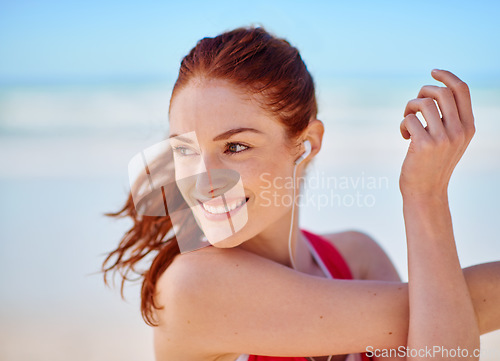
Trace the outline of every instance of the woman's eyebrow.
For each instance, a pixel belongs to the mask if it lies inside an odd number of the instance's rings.
[[[230,138],[236,134],[247,131],[252,132],[259,134],[263,134],[263,132],[253,128],[242,127],[238,128],[234,128],[220,134],[213,138],[213,141],[218,141]],[[176,138],[189,144],[192,144],[193,142],[191,139],[183,137],[177,134],[173,134],[168,137],[171,138],[176,137]]]
[[[227,139],[231,137],[236,134],[247,131],[253,132],[259,134],[263,134],[263,132],[259,130],[253,128],[239,127],[241,128],[237,128],[231,129],[225,132],[220,134],[212,139],[214,140],[212,141],[217,141]]]
[[[193,140],[182,136],[177,134],[173,134],[169,136],[169,139],[174,137],[181,141],[186,143],[189,144],[193,144]]]

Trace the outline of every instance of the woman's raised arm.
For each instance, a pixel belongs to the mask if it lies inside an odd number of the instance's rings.
[[[474,122],[469,91],[467,85],[449,71],[433,70],[432,74],[435,79],[444,83],[447,87],[424,86],[416,99],[409,101],[405,111],[405,118],[401,124],[401,132],[405,138],[411,138],[408,152],[402,167],[400,179],[400,188],[403,198],[403,212],[405,221],[408,251],[409,303],[410,312],[409,319],[408,348],[418,350],[439,347],[445,350],[463,350],[463,354],[474,355],[471,359],[479,359],[479,334],[478,323],[467,285],[462,272],[457,254],[447,196],[448,183],[454,169],[474,134]],[[416,116],[416,112],[421,112],[427,124],[425,128]],[[425,359],[427,354],[423,353],[407,359],[417,360]],[[455,359],[457,354],[439,359]],[[435,102],[439,105],[440,114]]]

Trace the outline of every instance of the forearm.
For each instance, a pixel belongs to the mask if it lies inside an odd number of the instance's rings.
[[[479,264],[464,268],[463,273],[478,322],[479,332],[482,335],[500,329],[500,261]],[[405,298],[401,302],[408,304],[407,292]],[[403,326],[408,328],[408,323]],[[406,288],[409,284],[404,284]]]
[[[441,346],[449,349],[464,348],[468,349],[470,354],[479,347],[479,329],[474,307],[464,275],[459,262],[454,239],[450,212],[446,195],[439,197],[424,199],[412,196],[403,197],[403,211],[405,220],[408,248],[409,288],[409,318],[408,347],[414,349],[422,349],[426,347]]]

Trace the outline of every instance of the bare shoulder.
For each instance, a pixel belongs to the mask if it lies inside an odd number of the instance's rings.
[[[177,256],[157,281],[155,300],[161,309],[155,312],[159,326],[154,328],[155,352],[157,360],[183,359],[212,360],[212,357],[206,357],[211,354],[210,348],[202,349],[206,342],[203,336],[207,330],[200,330],[200,325],[209,325],[214,323],[206,314],[206,300],[217,298],[225,283],[231,289],[235,289],[230,276],[235,274],[240,266],[245,269],[250,266],[242,263],[251,263],[255,261],[256,256],[239,249],[220,249],[213,247],[207,247],[202,249]],[[234,360],[238,354],[218,355],[216,360]],[[194,349],[191,345],[197,345]],[[244,287],[243,281],[240,286]],[[243,280],[244,276],[238,279]]]
[[[227,275],[233,274],[242,263],[252,263],[259,257],[243,250],[235,248],[227,249],[220,249],[213,247],[207,247],[202,249],[184,254],[178,255],[168,267],[158,280],[156,294],[156,298],[168,309],[172,310],[181,306],[187,306],[186,302],[179,303],[179,297],[185,296],[184,301],[191,300],[197,300],[200,295],[214,285],[219,286],[221,282],[227,279]],[[170,322],[174,321],[178,313],[170,312],[167,311],[162,314],[167,317]]]
[[[355,230],[350,230],[346,231],[321,235],[329,240],[340,252],[348,264],[355,279],[377,280],[400,281],[400,278],[392,262],[378,242],[367,233]]]

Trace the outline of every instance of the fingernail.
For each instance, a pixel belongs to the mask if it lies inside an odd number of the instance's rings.
[[[432,70],[432,72],[436,72],[440,70],[440,69],[439,69],[436,68]]]

